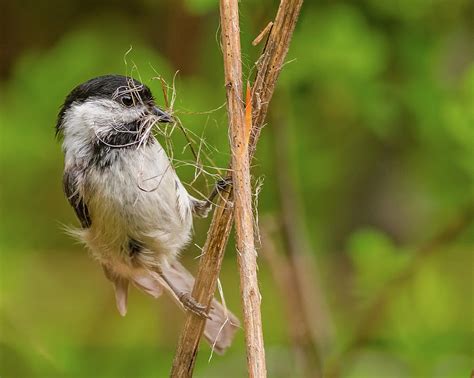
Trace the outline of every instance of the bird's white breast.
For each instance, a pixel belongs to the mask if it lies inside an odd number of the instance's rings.
[[[113,259],[127,260],[129,240],[133,239],[143,244],[146,248],[147,258],[156,260],[157,265],[164,259],[172,258],[177,255],[190,238],[192,227],[192,218],[190,197],[177,176],[165,152],[158,142],[137,148],[121,149],[115,161],[107,168],[92,168],[86,173],[84,194],[93,224],[87,232],[86,242],[96,257],[104,262]]]

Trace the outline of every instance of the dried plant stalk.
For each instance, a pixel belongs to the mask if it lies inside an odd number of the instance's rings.
[[[273,145],[273,160],[275,167],[280,207],[278,221],[267,219],[263,226],[262,239],[262,252],[269,266],[283,300],[289,334],[296,362],[301,369],[302,376],[309,377],[322,377],[322,353],[328,346],[332,328],[327,309],[319,282],[319,273],[315,266],[314,254],[311,248],[305,232],[302,210],[291,173],[288,144],[288,130],[285,117],[286,111],[285,107],[286,99],[277,98],[277,105],[270,112],[274,138]],[[274,238],[283,243],[280,248],[284,253],[278,253]]]
[[[257,65],[256,81],[252,91],[252,131],[250,137],[248,149],[251,158],[254,154],[259,135],[264,122],[268,105],[273,93],[278,76],[284,61],[303,0],[282,0],[271,32],[264,51]],[[228,205],[232,199],[232,191],[220,199],[213,217],[199,267],[192,295],[199,302],[209,306],[215,291],[225,249],[229,236],[233,215],[233,207]],[[202,335],[205,321],[192,313],[187,313],[185,325],[179,341],[171,373],[171,377],[188,377],[192,376],[200,339]]]
[[[251,118],[250,114],[251,104],[250,97],[247,106],[247,123],[244,113],[242,82],[242,72],[238,4],[238,0],[220,0],[222,46],[223,50],[229,129],[233,171],[232,175],[235,200],[235,218],[237,253],[240,276],[241,299],[243,310],[243,317],[247,355],[247,366],[250,377],[266,377],[266,366],[260,306],[261,306],[261,296],[259,291],[257,273],[257,256],[254,238],[250,169],[248,147],[248,132],[251,128]]]
[[[203,249],[204,252],[201,258],[193,290],[192,295],[199,303],[205,304],[209,307],[214,296],[226,246],[228,241],[232,225],[233,214],[232,199],[232,190],[221,194],[219,203],[215,210],[208,234],[206,242]],[[188,312],[183,330],[181,334],[174,360],[170,376],[173,377],[191,377],[193,372],[199,344],[201,337],[203,333],[206,319],[200,317],[191,312]]]
[[[266,117],[269,104],[273,95],[276,83],[285,60],[296,23],[302,6],[303,0],[281,0],[280,5],[264,51],[257,64],[257,72],[255,82],[252,89],[253,125],[252,132],[249,144],[249,150],[251,157],[255,152],[257,142]]]

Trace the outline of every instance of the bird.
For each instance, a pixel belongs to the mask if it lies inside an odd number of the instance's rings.
[[[74,228],[69,231],[86,246],[92,256],[101,266],[106,277],[113,284],[117,309],[122,316],[126,315],[129,288],[130,284],[155,298],[166,292],[183,309],[206,318],[204,336],[217,353],[222,353],[230,346],[235,333],[240,326],[239,319],[214,298],[208,313],[206,307],[196,301],[191,294],[194,278],[179,261],[180,254],[191,240],[193,228],[193,217],[206,217],[212,206],[212,197],[227,184],[221,182],[207,200],[199,200],[188,193],[178,176],[166,152],[152,131],[157,125],[174,122],[172,115],[158,107],[148,86],[131,77],[112,74],[93,78],[75,87],[67,96],[59,111],[56,126],[56,135],[62,143],[64,159],[63,189],[69,203],[74,210],[80,224],[80,228]]]

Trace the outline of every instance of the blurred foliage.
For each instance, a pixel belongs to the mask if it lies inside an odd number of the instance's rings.
[[[473,365],[474,227],[471,223],[447,244],[440,244],[412,271],[417,249],[474,200],[474,92],[473,3],[468,0],[340,1],[306,1],[271,110],[291,130],[288,142],[292,166],[323,287],[337,330],[330,355],[336,356],[357,332],[357,320],[363,317],[366,306],[392,278],[406,271],[411,272],[396,290],[390,290],[386,308],[381,308],[378,325],[341,365],[344,377],[467,377]],[[1,23],[5,30],[0,87],[1,166],[0,269],[0,375],[7,377],[52,377],[57,376],[138,377],[167,376],[183,319],[170,301],[161,298],[158,304],[132,291],[129,315],[123,319],[116,314],[110,286],[82,248],[63,233],[63,225],[77,224],[61,190],[62,154],[53,136],[57,112],[66,94],[78,83],[105,73],[133,74],[151,87],[160,104],[164,103],[159,74],[171,85],[175,77],[176,99],[173,110],[190,132],[205,138],[216,166],[225,168],[228,158],[223,72],[218,37],[219,12],[215,2],[210,0],[104,2],[52,2],[46,7],[34,2],[8,2]],[[267,357],[270,377],[291,377],[300,375],[291,351],[280,297],[264,260],[260,264]],[[249,44],[276,12],[277,2],[241,2],[243,60],[245,75],[251,79],[260,48]],[[259,214],[280,217],[277,197],[272,122],[263,131],[254,170],[255,176],[266,178],[259,200]],[[196,377],[245,376],[243,333],[239,333],[234,347],[223,357],[215,356],[208,363],[209,349],[204,345],[198,359]],[[230,242],[222,276],[227,302],[232,309],[239,309],[239,293],[233,246]],[[193,160],[182,133],[175,131],[172,138],[176,162]],[[205,194],[212,189],[212,178],[200,177],[193,186]],[[202,246],[208,222],[197,221],[195,243]],[[190,245],[185,263],[195,269],[199,249]],[[177,170],[185,182],[192,182],[193,167],[182,166]]]
[[[405,268],[409,260],[409,257],[406,252],[394,246],[391,240],[385,234],[372,230],[361,230],[356,232],[350,237],[348,249],[355,269],[357,282],[356,286],[363,294],[373,293],[376,289],[385,284],[398,272]]]

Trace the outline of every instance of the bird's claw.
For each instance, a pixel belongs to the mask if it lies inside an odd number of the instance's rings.
[[[216,188],[218,192],[225,192],[228,187],[232,185],[232,177],[225,177],[227,178],[219,179],[216,183]]]
[[[203,318],[210,319],[210,317],[207,313],[207,306],[205,306],[198,302],[188,293],[183,293],[178,296],[178,297],[180,301],[186,310],[190,311],[195,314]]]

